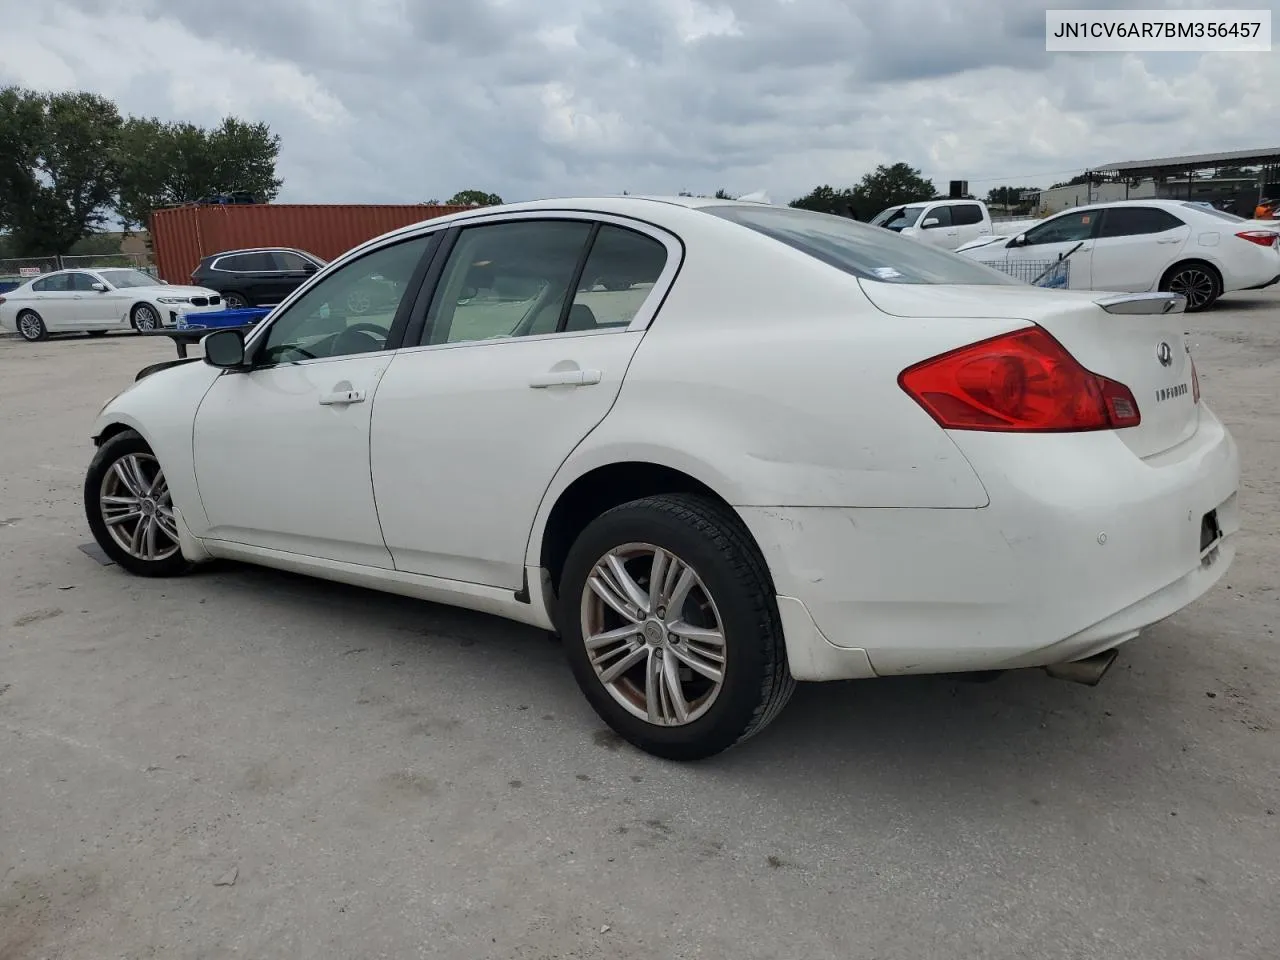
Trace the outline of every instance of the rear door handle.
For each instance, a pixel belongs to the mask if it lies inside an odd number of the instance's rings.
[[[1160,244],[1166,244],[1177,243],[1181,242],[1181,238],[1174,237],[1172,238],[1166,238],[1158,239],[1156,242]]]
[[[366,395],[364,390],[351,389],[335,391],[321,396],[318,401],[320,405],[346,405],[364,402]]]
[[[530,387],[540,389],[555,386],[583,386],[597,384],[601,381],[602,375],[601,370],[585,369],[564,370],[553,371],[531,377],[529,383]]]

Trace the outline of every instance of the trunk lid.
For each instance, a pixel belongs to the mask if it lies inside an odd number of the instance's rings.
[[[1179,444],[1197,432],[1200,411],[1194,394],[1192,364],[1184,330],[1184,301],[1171,294],[1114,294],[1091,291],[1043,290],[1027,286],[946,286],[860,281],[863,290],[877,308],[889,315],[913,318],[946,318],[1022,320],[1039,325],[1061,343],[1088,370],[1124,384],[1133,392],[1142,418],[1139,426],[1117,430],[1116,434],[1138,457],[1151,457]]]

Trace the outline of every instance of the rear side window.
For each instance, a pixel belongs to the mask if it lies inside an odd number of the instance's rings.
[[[60,274],[35,281],[32,285],[32,290],[36,292],[65,292],[69,290],[69,276],[65,274]]]
[[[958,226],[978,224],[984,220],[982,209],[977,203],[954,204],[951,208],[952,223]]]
[[[274,269],[292,272],[301,271],[312,265],[306,259],[291,251],[274,251],[272,254],[274,262]]]
[[[220,258],[214,265],[217,269],[234,272],[263,272],[274,271],[278,269],[270,252],[257,252],[253,253],[238,254]]]
[[[883,282],[918,284],[1018,285],[1021,281],[973,261],[882,229],[837,216],[789,208],[768,206],[724,205],[701,208],[702,212],[733,222],[800,251],[844,272],[863,279]]]
[[[1171,214],[1158,208],[1138,207],[1116,207],[1106,209],[1103,218],[1099,234],[1101,238],[1139,235],[1159,233],[1182,226],[1183,222]]]

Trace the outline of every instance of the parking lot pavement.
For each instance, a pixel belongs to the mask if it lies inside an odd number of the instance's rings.
[[[1280,932],[1280,660],[1274,632],[1279,620],[1280,294],[1236,295],[1210,315],[1190,318],[1205,397],[1234,430],[1245,460],[1244,528],[1236,567],[1208,597],[1128,646],[1103,684],[1092,690],[1024,671],[981,685],[939,677],[803,686],[779,721],[757,740],[698,766],[666,764],[624,746],[593,716],[546,635],[477,615],[239,566],[162,582],[131,579],[77,549],[90,540],[79,500],[93,414],[142,365],[172,355],[169,345],[127,337],[0,343],[0,958],[432,957],[481,958],[1027,958],[1274,958]]]

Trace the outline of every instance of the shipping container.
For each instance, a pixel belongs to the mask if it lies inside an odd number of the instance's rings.
[[[190,275],[204,256],[232,249],[276,246],[299,248],[329,261],[369,239],[398,228],[469,208],[438,205],[321,205],[255,204],[251,205],[193,205],[161,209],[153,212],[150,228],[153,252],[160,278],[175,284],[190,283]]]

